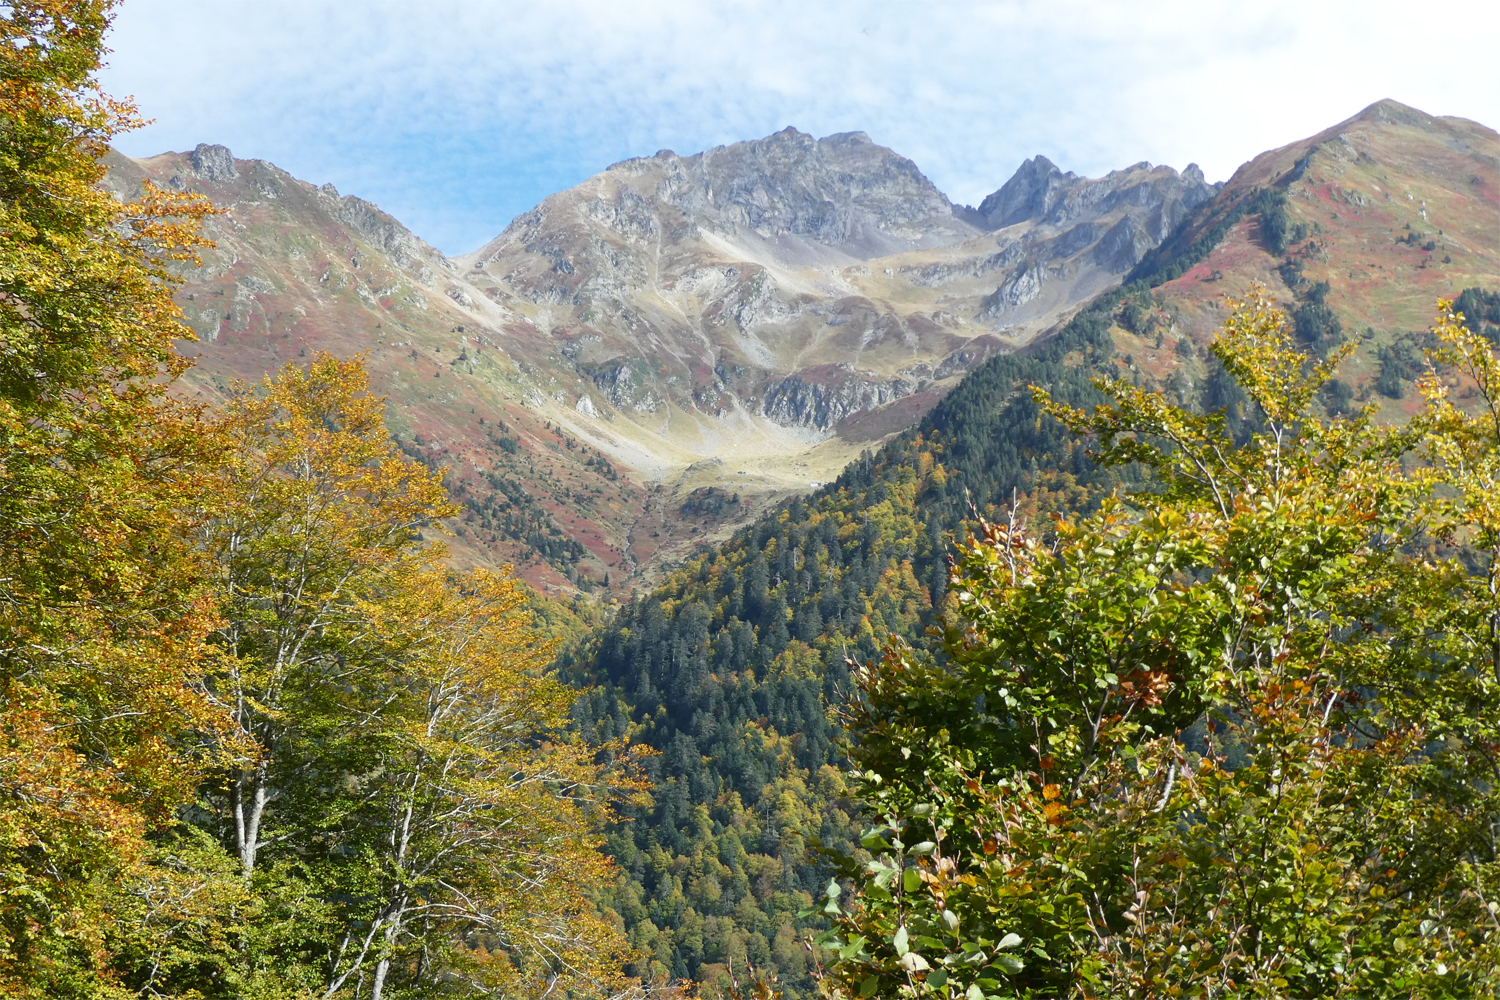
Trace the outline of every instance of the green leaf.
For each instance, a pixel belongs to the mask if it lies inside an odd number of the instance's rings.
[[[996,955],[996,964],[1000,966],[1006,972],[1013,975],[1021,972],[1024,968],[1024,962],[1017,956],[1006,954]]]
[[[906,926],[902,925],[897,930],[893,938],[893,946],[898,957],[906,955],[909,950],[909,941],[908,932]]]
[[[859,997],[866,998],[874,994],[879,984],[878,978],[872,975],[864,979],[861,983],[859,989]]]
[[[1022,938],[1018,935],[1014,933],[1007,933],[996,946],[998,950],[1004,951],[1016,948],[1022,943]]]
[[[903,872],[902,879],[902,887],[907,892],[915,892],[921,888],[922,882],[918,869],[914,868],[908,868]]]

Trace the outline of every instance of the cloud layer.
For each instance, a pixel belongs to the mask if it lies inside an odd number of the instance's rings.
[[[207,141],[228,144],[238,156],[267,158],[300,177],[370,198],[448,254],[473,249],[500,231],[513,216],[620,159],[670,148],[685,154],[793,126],[817,135],[857,129],[912,159],[955,201],[974,203],[1003,182],[1023,159],[1041,152],[1064,168],[1095,175],[1135,162],[1200,163],[1211,180],[1225,178],[1247,157],[1320,130],[1387,96],[1426,110],[1500,125],[1500,64],[1490,56],[1500,19],[1492,3],[1277,2],[1253,4],[1186,3],[617,3],[350,2],[346,0],[127,0],[117,17],[104,87],[116,95],[132,94],[155,124],[123,139],[121,149],[138,157]]]

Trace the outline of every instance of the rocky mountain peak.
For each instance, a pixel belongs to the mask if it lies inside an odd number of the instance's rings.
[[[790,127],[765,139],[718,147],[687,159],[682,165],[704,202],[691,206],[702,225],[748,229],[763,237],[792,236],[806,238],[863,259],[924,245],[943,244],[969,234],[968,227],[954,219],[949,201],[911,161],[874,142],[863,132],[841,133],[818,139]]]
[[[223,182],[239,177],[232,152],[224,145],[200,143],[187,156],[195,174],[206,181]]]
[[[685,158],[665,149],[652,157],[622,161],[608,171],[633,177],[658,176],[656,196],[699,226],[731,236],[742,232],[766,240],[789,240],[795,257],[808,259],[806,242],[837,251],[840,262],[870,258],[924,246],[942,246],[973,235],[978,231],[954,216],[951,204],[913,162],[878,144],[865,132],[838,133],[819,139],[790,126],[766,138],[717,147]]]
[[[1040,154],[1024,162],[1002,187],[985,198],[978,208],[965,214],[983,229],[997,230],[1029,221],[1063,228],[1071,223],[1091,221],[1122,207],[1144,210],[1133,225],[1158,242],[1193,208],[1215,196],[1220,186],[1207,184],[1201,169],[1194,164],[1181,174],[1171,168],[1143,161],[1100,178],[1088,178],[1064,171]]]
[[[1002,187],[985,198],[976,211],[986,229],[1000,229],[1021,222],[1043,218],[1051,208],[1060,186],[1078,177],[1071,172],[1065,174],[1045,156],[1039,155],[1023,162],[1016,172]]]
[[[1350,123],[1360,121],[1391,123],[1420,127],[1425,127],[1435,124],[1435,119],[1419,110],[1390,99],[1383,99],[1370,105],[1349,120]]]

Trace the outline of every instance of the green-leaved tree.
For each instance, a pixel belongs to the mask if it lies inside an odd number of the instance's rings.
[[[1500,737],[1500,417],[1500,361],[1442,305],[1423,415],[1404,429],[1374,426],[1369,412],[1328,420],[1316,398],[1348,348],[1321,362],[1297,350],[1287,319],[1257,294],[1239,304],[1211,349],[1257,410],[1259,430],[1237,448],[1222,413],[1192,414],[1122,382],[1100,383],[1113,401],[1087,414],[1039,397],[1055,417],[1098,442],[1101,461],[1150,466],[1159,489],[1116,498],[1087,520],[991,524],[959,549],[950,579],[957,609],[944,620],[944,659],[925,658],[900,645],[858,672],[859,696],[847,711],[860,792],[880,822],[863,839],[869,860],[850,866],[851,896],[829,885],[831,988],[848,997],[1479,997],[1500,989],[1500,869],[1496,855]],[[1481,405],[1471,414],[1448,401],[1449,381],[1474,385]]]

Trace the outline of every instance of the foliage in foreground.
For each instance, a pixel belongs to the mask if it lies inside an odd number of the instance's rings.
[[[0,996],[24,990],[61,997],[87,988],[109,956],[108,935],[117,929],[118,882],[149,853],[144,834],[191,793],[202,756],[183,732],[227,729],[200,685],[212,608],[193,572],[189,510],[205,450],[192,409],[171,399],[158,375],[183,369],[171,346],[182,330],[165,280],[171,265],[193,259],[204,202],[147,188],[138,202],[123,206],[97,186],[105,171],[98,161],[113,134],[136,123],[133,109],[98,95],[89,82],[107,22],[102,4],[9,3],[0,14]]]
[[[944,619],[942,663],[895,642],[881,662],[858,669],[859,698],[849,710],[858,791],[882,821],[863,836],[871,860],[848,866],[852,896],[829,884],[831,989],[848,997],[1478,997],[1500,988],[1500,873],[1495,844],[1500,743],[1500,480],[1500,360],[1442,304],[1425,413],[1405,429],[1376,428],[1365,411],[1348,419],[1323,419],[1315,396],[1342,356],[1320,363],[1296,350],[1286,317],[1255,297],[1239,305],[1212,350],[1257,407],[1261,428],[1238,448],[1220,415],[1194,415],[1121,382],[1101,384],[1115,402],[1086,414],[1038,396],[1055,416],[1102,442],[1101,461],[1149,464],[1162,490],[1112,501],[1091,518],[1040,525],[989,524],[959,551],[951,576],[958,607]],[[1486,406],[1474,417],[1448,402],[1449,381],[1473,383]]]
[[[207,414],[170,394],[171,380],[186,367],[172,341],[190,335],[171,300],[172,268],[192,261],[207,203],[145,187],[136,202],[120,203],[99,187],[110,137],[136,123],[132,109],[97,94],[93,81],[112,4],[101,0],[34,0],[0,6],[0,997],[39,998],[609,997],[637,988],[620,970],[632,956],[620,930],[593,907],[594,889],[613,874],[594,833],[634,785],[619,742],[590,747],[568,735],[575,696],[546,669],[552,647],[534,626],[523,588],[504,574],[449,574],[416,529],[451,512],[437,478],[394,448],[360,363],[322,356],[239,392],[224,413]]]
[[[593,889],[612,874],[594,835],[632,779],[613,762],[625,749],[619,741],[593,748],[568,735],[574,693],[547,670],[553,648],[533,626],[526,591],[512,577],[479,571],[458,575],[436,565],[444,550],[418,541],[417,529],[451,510],[436,474],[405,457],[390,440],[361,362],[320,355],[237,393],[214,428],[227,447],[214,479],[215,502],[200,528],[222,614],[211,638],[220,655],[204,683],[231,720],[233,740],[254,750],[210,770],[183,824],[163,837],[184,885],[164,888],[148,917],[150,951],[125,964],[132,988],[178,995],[278,996],[543,995],[607,996],[630,988],[621,970],[630,956],[623,939],[592,907]],[[241,899],[232,914],[202,911],[194,876]],[[202,834],[217,844],[219,864],[198,872],[204,853],[176,854]]]

